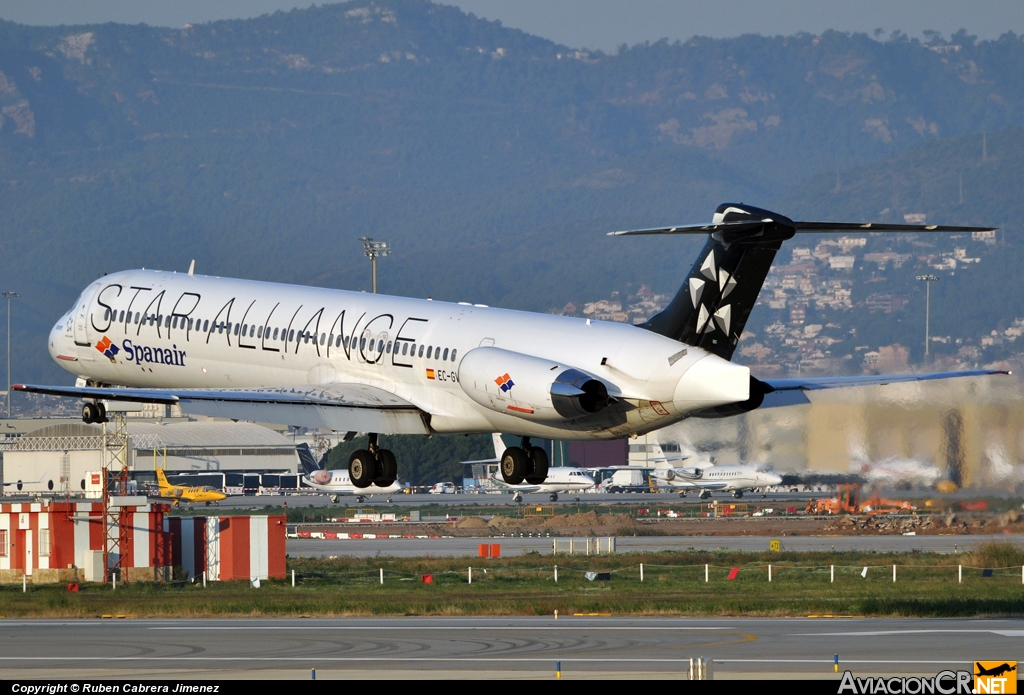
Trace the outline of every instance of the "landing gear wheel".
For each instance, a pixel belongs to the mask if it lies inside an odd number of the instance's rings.
[[[553,502],[557,502],[558,500],[558,494],[556,493],[551,493],[549,496],[549,501]]]
[[[525,451],[518,447],[509,447],[505,451],[502,456],[500,465],[502,477],[507,484],[514,485],[518,485],[522,483],[526,476],[529,466],[529,460]]]
[[[742,499],[744,494],[742,490],[735,490],[733,494],[734,498],[738,499]]]
[[[517,504],[521,504],[522,502],[522,494],[519,492],[515,492],[512,497],[513,503]]]
[[[711,492],[706,490],[701,492],[699,496],[701,500],[702,499],[710,499],[711,497]]]
[[[329,495],[329,499],[333,504],[337,504],[339,502],[340,496],[338,495]]]
[[[679,495],[680,498],[686,498],[686,492],[680,492]]]
[[[357,495],[356,498],[356,502],[360,504],[364,503],[366,501],[366,497],[361,495]]]
[[[368,450],[357,450],[351,455],[349,463],[349,472],[351,481],[354,486],[360,488],[367,488],[376,480],[379,474],[379,466],[374,456]]]
[[[525,478],[526,482],[532,485],[538,485],[543,483],[548,475],[549,461],[548,457],[543,448],[536,447],[529,448],[530,472]]]
[[[374,481],[377,486],[385,488],[391,486],[395,481],[397,477],[397,462],[393,453],[390,450],[382,449],[378,453],[378,460],[380,464],[380,476]]]
[[[90,424],[106,422],[106,413],[105,408],[102,403],[98,403],[88,402],[83,405],[82,416],[83,422]]]

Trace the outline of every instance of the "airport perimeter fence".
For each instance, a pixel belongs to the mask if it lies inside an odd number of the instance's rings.
[[[694,564],[669,565],[640,563],[616,567],[603,566],[596,561],[588,565],[560,564],[541,566],[512,566],[471,564],[459,569],[441,569],[437,570],[425,569],[412,570],[379,567],[375,569],[351,570],[326,566],[291,571],[292,585],[366,585],[404,582],[445,585],[462,584],[515,584],[545,582],[611,581],[615,579],[641,583],[676,582],[699,584],[714,584],[724,582],[744,584],[765,583],[802,583],[806,585],[861,583],[930,583],[967,584],[979,581],[990,583],[1019,583],[1024,588],[1024,566],[987,567],[975,565],[878,564],[808,565],[787,562],[738,564],[734,565]]]

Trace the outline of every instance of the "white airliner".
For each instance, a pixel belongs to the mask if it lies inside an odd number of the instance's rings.
[[[730,491],[735,498],[742,498],[745,491],[782,484],[782,477],[775,473],[753,464],[728,465],[717,465],[699,468],[692,467],[688,468],[675,467],[659,462],[652,474],[658,481],[658,487],[667,487],[679,492],[680,497],[685,497],[688,491],[699,492],[700,499],[710,498],[712,491]]]
[[[319,470],[303,477],[303,481],[315,490],[328,494],[332,502],[337,503],[344,496],[355,496],[357,502],[364,502],[366,497],[376,495],[386,495],[389,503],[392,495],[402,491],[402,487],[396,480],[387,486],[382,487],[375,484],[365,488],[359,488],[353,485],[348,470]]]
[[[676,296],[664,310],[640,326],[433,301],[154,270],[130,270],[107,275],[91,283],[51,331],[47,347],[58,364],[80,378],[76,386],[17,385],[17,390],[84,398],[83,420],[94,423],[106,419],[104,401],[119,400],[177,404],[184,413],[370,433],[368,450],[353,452],[349,464],[350,481],[358,488],[391,486],[398,472],[394,456],[379,444],[378,434],[505,433],[522,437],[521,445],[507,448],[502,454],[501,475],[508,484],[541,484],[549,475],[544,449],[530,445],[530,437],[564,440],[616,439],[649,432],[689,417],[725,417],[768,406],[807,402],[804,390],[997,373],[989,370],[912,375],[759,380],[730,359],[777,250],[796,233],[832,231],[976,231],[980,228],[800,222],[740,203],[719,206],[711,224],[618,232],[612,234],[704,234],[709,238]]]

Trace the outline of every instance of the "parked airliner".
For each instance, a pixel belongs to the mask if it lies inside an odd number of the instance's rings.
[[[336,504],[344,497],[354,496],[359,504],[364,502],[367,497],[375,495],[386,495],[388,503],[392,502],[392,496],[396,493],[402,492],[403,488],[397,481],[392,481],[390,485],[384,486],[374,484],[365,488],[359,488],[352,484],[351,479],[347,470],[328,470],[323,468],[322,462],[318,462],[306,444],[302,444],[297,447],[297,452],[303,472],[302,483],[323,494],[327,494],[332,502]],[[325,454],[323,461],[327,459]]]
[[[547,454],[529,442],[531,437],[565,440],[612,439],[650,432],[689,417],[727,417],[762,407],[807,402],[804,390],[999,373],[983,370],[914,375],[809,378],[760,380],[730,360],[773,260],[783,241],[804,232],[968,232],[991,228],[797,222],[776,213],[743,204],[719,205],[711,224],[625,231],[610,234],[701,234],[709,237],[680,290],[664,310],[639,326],[452,303],[234,279],[152,270],[129,270],[105,276],[90,284],[50,333],[47,347],[58,364],[79,378],[75,386],[17,385],[17,390],[84,398],[83,421],[105,421],[105,401],[120,400],[177,404],[184,413],[370,433],[368,449],[352,453],[348,474],[356,488],[389,487],[398,475],[395,456],[380,444],[378,434],[503,433],[521,436],[521,444],[503,451],[501,473],[508,484],[541,484],[548,476]]]
[[[742,498],[745,491],[780,485],[783,477],[763,467],[752,464],[740,464],[712,465],[708,467],[674,467],[660,462],[651,475],[658,480],[658,487],[666,487],[679,492],[680,497],[685,497],[687,492],[699,492],[700,499],[710,498],[712,491],[730,491],[735,498]]]

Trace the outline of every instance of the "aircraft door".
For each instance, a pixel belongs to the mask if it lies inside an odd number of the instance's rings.
[[[88,346],[92,344],[88,334],[88,314],[91,303],[96,291],[96,287],[94,286],[87,289],[80,297],[77,305],[75,309],[73,327],[75,344],[79,346]]]

